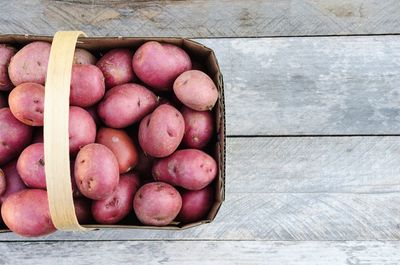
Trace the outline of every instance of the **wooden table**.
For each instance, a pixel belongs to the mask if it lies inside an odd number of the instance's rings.
[[[248,1],[142,1],[128,5],[128,1],[110,0],[92,1],[86,0],[72,1],[2,1],[0,12],[0,33],[52,34],[61,29],[80,29],[92,36],[183,36],[193,38],[215,50],[226,82],[227,142],[227,199],[214,223],[179,232],[138,230],[104,230],[84,234],[59,232],[47,237],[30,240],[9,233],[0,235],[0,264],[113,264],[122,262],[150,264],[400,264],[400,127],[400,35],[400,2],[395,0],[381,1],[366,0]]]

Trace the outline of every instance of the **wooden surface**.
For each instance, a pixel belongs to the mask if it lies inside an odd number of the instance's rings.
[[[134,230],[113,229],[83,233],[59,232],[43,238],[31,239],[22,238],[10,233],[0,234],[0,264],[115,264],[120,263],[169,264],[301,264],[400,264],[400,37],[400,5],[398,1],[310,1],[131,1],[97,1],[87,0],[71,1],[21,0],[4,2],[0,11],[0,33],[52,34],[59,29],[82,29],[89,35],[130,36],[183,36],[195,38],[216,51],[226,83],[227,138],[227,169],[226,200],[214,223],[182,231]]]

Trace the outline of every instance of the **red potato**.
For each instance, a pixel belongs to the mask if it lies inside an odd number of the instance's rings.
[[[73,60],[73,64],[84,64],[95,65],[97,61],[97,58],[92,54],[88,51],[84,49],[78,48],[76,48],[75,51]]]
[[[36,129],[35,127],[33,134],[32,143],[42,143],[44,142],[43,135],[43,127],[37,127]]]
[[[158,100],[156,95],[146,88],[137,84],[125,84],[114,87],[108,91],[103,99],[99,104],[98,109],[98,113],[103,122],[109,127],[116,128],[124,128],[138,121],[153,110],[157,106]]]
[[[182,141],[185,146],[190,148],[201,149],[207,145],[211,138],[213,134],[214,130],[214,122],[212,114],[210,111],[196,111],[186,107],[184,107],[181,112],[185,122],[185,133]]]
[[[186,149],[184,150],[180,150],[168,157],[158,160],[153,163],[152,173],[155,180],[164,182],[190,190],[198,190],[202,189],[211,183],[217,175],[217,163],[211,156],[202,151],[194,149]]]
[[[118,162],[115,156],[110,149],[103,145],[95,143],[84,146],[84,147],[80,150],[76,158],[74,172],[75,170],[75,175],[76,183],[81,193],[88,198],[95,200],[101,200],[111,195],[115,190],[119,181],[119,171]]]
[[[131,172],[121,175],[119,183],[114,193],[102,200],[98,200],[93,202],[92,207],[92,214],[94,218],[98,223],[105,224],[113,224],[117,223],[127,216],[132,210],[132,204],[134,195],[139,187],[139,178],[136,174]]]
[[[31,142],[32,134],[32,127],[26,125],[17,120],[12,114],[9,108],[2,108],[0,111],[0,165],[2,165],[13,159],[15,157]]]
[[[6,178],[5,174],[1,168],[0,171],[0,196],[4,194],[6,190]]]
[[[71,106],[69,113],[69,147],[71,155],[76,155],[80,148],[88,144],[95,142],[96,134],[96,125],[89,113],[85,110],[79,107]]]
[[[146,225],[163,226],[170,224],[178,214],[182,205],[182,199],[178,191],[172,186],[168,184],[160,182],[147,183],[139,189],[135,195],[133,204],[136,215],[140,222]]]
[[[8,91],[12,89],[13,85],[10,79],[9,78],[8,71],[8,67],[10,60],[14,55],[16,51],[15,48],[12,47],[5,44],[0,44],[0,91]]]
[[[86,198],[75,198],[74,200],[74,204],[76,216],[80,224],[88,224],[90,223],[92,219],[91,210],[91,204],[92,204],[90,200]]]
[[[34,189],[27,189],[15,193],[9,196],[4,202],[1,208],[1,214],[4,222],[9,229],[19,235],[29,237],[41,236],[49,234],[56,230],[51,220],[47,194],[46,190]]]
[[[107,128],[103,127],[98,130],[96,140],[97,143],[105,145],[107,147],[113,152],[117,159],[120,173],[125,173],[129,171],[137,165],[138,159],[138,153],[137,149],[132,140],[129,136],[125,131],[111,128]]]
[[[173,107],[167,104],[163,104],[156,108],[154,112],[145,117],[140,123],[138,137],[140,145],[144,152],[154,157],[165,157],[173,153],[177,148],[181,142],[185,130],[183,117],[180,112]]]
[[[19,174],[21,178],[28,187],[33,188],[46,189],[46,182],[44,164],[45,166],[44,155],[44,143],[37,143],[29,146],[25,148],[19,157],[17,163],[17,169]]]
[[[29,82],[44,85],[46,77],[47,69],[51,46],[50,43],[38,41],[28,44],[18,51],[11,59],[8,69],[10,79],[15,86],[20,84]]]
[[[208,212],[209,212],[214,201],[214,194],[213,189],[209,186],[197,191],[190,191],[184,190],[186,191],[181,192],[182,200],[182,207],[176,219],[181,222],[188,223],[202,220]]]
[[[9,95],[9,98],[8,98],[10,109],[13,114],[18,120],[27,125],[34,126],[43,126],[44,120],[44,101],[45,89],[43,85],[32,83],[23,83],[14,88]]]
[[[102,122],[101,121],[100,117],[98,116],[97,109],[97,105],[93,105],[93,106],[86,108],[85,109],[91,116],[93,119],[96,125],[96,126],[100,126]]]
[[[0,108],[7,107],[7,101],[2,93],[1,95],[0,93]]]
[[[151,87],[161,91],[166,91],[171,90],[174,80],[182,73],[191,69],[192,65],[189,55],[182,49],[174,45],[155,42],[157,41],[149,41],[138,48],[133,57],[132,63],[133,69],[138,78]]]
[[[0,196],[0,204],[2,204],[5,200],[9,196],[14,193],[27,188],[20,177],[16,168],[17,162],[15,159],[14,161],[12,161],[7,164],[2,168],[4,172],[6,180],[6,189],[4,193]]]
[[[109,88],[134,81],[136,78],[133,71],[132,66],[132,61],[133,53],[128,49],[124,49],[114,49],[104,54],[97,63],[97,65],[104,74],[106,87]]]
[[[191,70],[183,73],[175,80],[173,87],[174,92],[178,99],[186,106],[192,109],[199,111],[204,111],[211,110],[214,106],[218,99],[219,94],[217,89],[214,83],[210,77],[204,73],[200,71],[196,70]]]

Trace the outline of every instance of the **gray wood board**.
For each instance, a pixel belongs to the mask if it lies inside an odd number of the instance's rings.
[[[268,0],[236,1],[238,0],[210,1],[201,0],[193,1],[167,1],[83,0],[76,1],[24,0],[2,2],[0,13],[0,32],[5,33],[51,34],[58,30],[80,29],[91,35],[99,35],[112,36],[118,35],[131,36],[175,36],[198,37],[241,37],[319,35],[398,33],[400,26],[400,3],[395,0],[383,1],[365,0],[338,0],[318,1],[314,0],[298,1],[292,0],[278,1]]]

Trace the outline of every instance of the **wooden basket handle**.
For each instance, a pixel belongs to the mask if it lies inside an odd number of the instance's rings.
[[[70,171],[69,146],[69,100],[71,75],[74,53],[77,40],[79,36],[86,36],[86,34],[80,31],[61,31],[56,33],[53,39],[48,65],[45,87],[44,122],[44,137],[45,169],[47,192],[51,218],[56,228],[60,230],[71,231],[84,231],[91,230],[80,225],[75,214],[75,209],[73,201]]]

